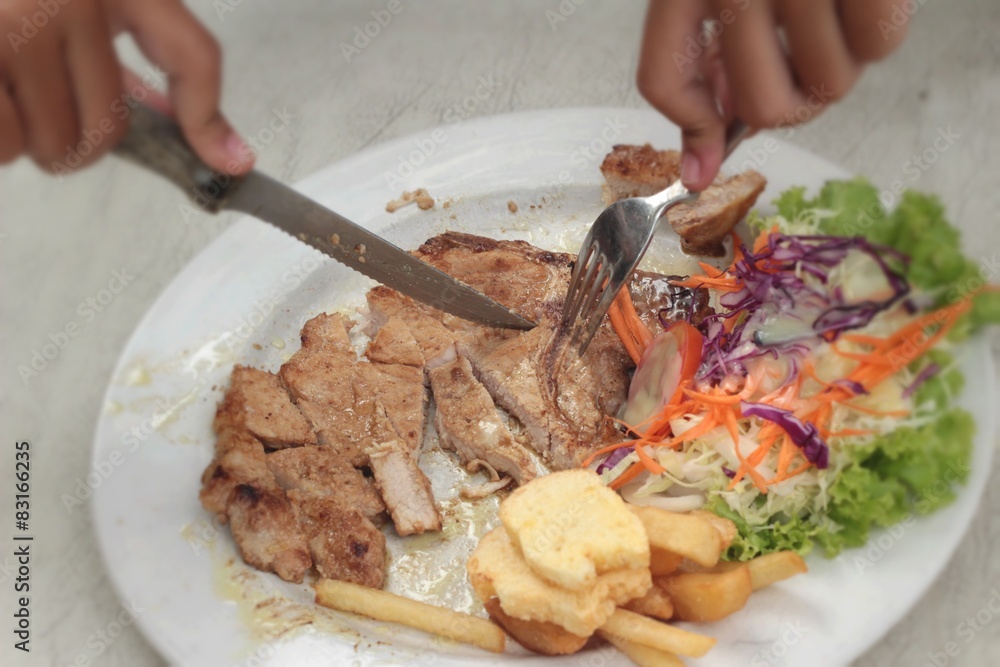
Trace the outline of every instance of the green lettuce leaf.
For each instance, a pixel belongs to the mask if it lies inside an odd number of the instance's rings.
[[[917,428],[903,427],[870,443],[850,450],[852,461],[841,470],[829,488],[829,500],[825,512],[813,512],[784,520],[778,519],[763,525],[751,525],[719,497],[710,499],[709,509],[734,521],[739,533],[725,555],[727,560],[747,560],[761,554],[782,550],[793,550],[805,555],[818,544],[828,556],[834,556],[845,548],[861,546],[866,543],[872,529],[896,524],[912,514],[927,514],[949,503],[955,498],[954,487],[966,483],[971,463],[974,423],[970,415],[961,409],[949,409],[934,421]]]

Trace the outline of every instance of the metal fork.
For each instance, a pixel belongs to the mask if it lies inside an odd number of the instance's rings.
[[[583,355],[593,338],[617,294],[640,262],[651,242],[659,220],[667,210],[678,204],[695,200],[699,193],[688,191],[679,179],[665,190],[648,197],[634,197],[618,201],[604,210],[591,227],[575,263],[562,315],[563,328],[574,325],[570,346],[581,340],[578,354]],[[742,121],[734,120],[727,129],[724,156],[728,157],[748,132],[748,128]]]

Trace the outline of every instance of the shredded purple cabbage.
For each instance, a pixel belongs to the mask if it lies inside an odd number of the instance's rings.
[[[850,380],[845,378],[834,381],[832,384],[844,387],[856,395],[867,395],[869,392],[863,385],[858,382]]]
[[[941,368],[937,363],[933,362],[922,369],[918,375],[914,379],[908,387],[906,387],[902,393],[902,398],[908,398],[922,385],[928,380],[940,372]]]
[[[733,470],[725,466],[722,466],[721,469],[724,474],[729,478],[731,479],[735,477],[737,473]]]
[[[829,448],[819,435],[816,426],[811,423],[804,422],[798,418],[790,411],[770,405],[743,401],[740,406],[744,417],[758,417],[774,423],[781,427],[801,450],[806,459],[821,469],[827,468],[829,464]]]
[[[634,447],[630,446],[618,449],[612,452],[598,467],[596,471],[598,474],[602,474],[606,471],[612,469],[626,457],[634,451]]]
[[[894,249],[872,243],[861,237],[797,236],[774,233],[768,237],[768,245],[756,254],[743,245],[743,258],[733,266],[733,271],[744,287],[740,291],[723,294],[719,299],[723,310],[707,317],[699,327],[705,336],[702,364],[698,373],[698,380],[714,385],[731,374],[747,375],[747,361],[764,356],[794,358],[808,353],[813,345],[823,337],[834,339],[842,332],[866,326],[877,315],[908,296],[910,288],[904,277],[890,267],[887,258],[905,264],[909,259]],[[884,300],[868,300],[856,303],[846,302],[842,290],[825,288],[830,272],[847,257],[851,251],[860,251],[878,264],[893,293]],[[758,327],[766,321],[767,309],[758,312],[764,304],[784,317],[795,317],[797,313],[819,312],[818,317],[803,328],[803,334],[772,344],[760,339],[760,328],[750,327],[754,335],[744,335],[751,323]],[[724,321],[735,318],[736,322],[729,333],[725,332]],[[821,285],[811,284],[804,279],[802,274],[814,277]]]

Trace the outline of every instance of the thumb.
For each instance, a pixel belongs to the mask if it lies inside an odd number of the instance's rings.
[[[169,101],[175,117],[192,149],[209,167],[218,172],[238,175],[251,170],[255,155],[232,127],[220,110],[221,66],[221,53],[217,42],[187,9],[179,2],[169,1],[152,3],[136,3],[130,6],[126,19],[139,47],[148,58],[167,73],[169,80]]]

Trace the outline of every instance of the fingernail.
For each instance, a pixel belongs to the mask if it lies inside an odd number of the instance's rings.
[[[226,151],[230,157],[240,162],[246,162],[252,160],[253,154],[251,149],[235,131],[231,131],[226,137],[224,145]]]
[[[701,167],[700,159],[693,153],[689,152],[685,152],[682,157],[681,164],[681,179],[683,183],[688,184],[697,183],[700,177]]]

